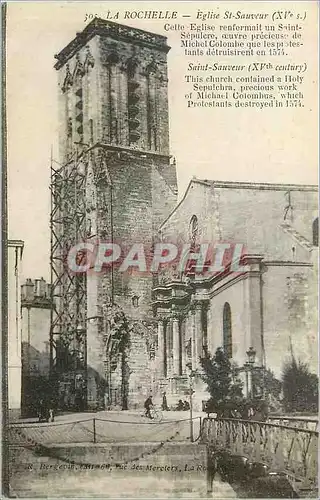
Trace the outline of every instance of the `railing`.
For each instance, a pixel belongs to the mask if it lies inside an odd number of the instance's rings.
[[[301,429],[312,430],[317,431],[318,429],[318,419],[312,418],[307,418],[279,416],[272,416],[268,418],[268,422],[272,423],[273,424],[277,424],[286,426],[295,427]]]
[[[11,445],[26,446],[37,443],[47,445],[57,444],[92,443],[105,443],[124,442],[128,443],[143,442],[166,442],[168,439],[181,442],[190,440],[190,418],[175,420],[164,420],[160,422],[152,421],[127,421],[98,418],[91,418],[69,422],[41,423],[19,424],[10,424],[8,430],[8,440]],[[195,429],[196,436],[200,437],[201,417],[194,417],[193,422]]]
[[[205,418],[201,430],[201,442],[208,444],[215,451],[228,451],[232,454],[247,457],[251,463],[255,462],[265,464],[270,472],[284,473],[295,482],[298,489],[313,489],[317,487],[318,431],[302,429],[296,427],[263,422],[249,421],[233,419],[219,419]]]

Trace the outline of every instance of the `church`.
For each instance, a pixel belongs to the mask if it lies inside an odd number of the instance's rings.
[[[263,184],[192,179],[179,204],[175,160],[170,156],[169,141],[167,56],[170,49],[164,36],[96,18],[55,57],[58,76],[60,121],[60,167],[52,167],[51,257],[53,310],[50,331],[50,372],[58,377],[61,403],[67,407],[108,408],[115,407],[130,408],[141,407],[145,398],[151,393],[157,401],[165,390],[170,405],[188,397],[191,377],[199,368],[199,359],[207,349],[212,354],[217,347],[223,347],[229,358],[241,368],[247,362],[247,352],[254,352],[256,365],[271,368],[279,378],[285,360],[292,350],[315,370],[317,365],[317,251],[318,243],[317,186]],[[181,273],[169,268],[145,275],[121,272],[114,266],[109,273],[88,272],[84,275],[72,275],[65,265],[67,250],[80,241],[117,241],[128,247],[139,242],[152,248],[156,242],[190,243],[194,251],[202,242],[242,245],[241,260],[246,270],[242,273],[233,273],[229,265],[222,273],[196,275],[191,268]],[[196,408],[208,397],[199,376],[194,376]],[[123,348],[123,330],[127,328],[126,344]]]

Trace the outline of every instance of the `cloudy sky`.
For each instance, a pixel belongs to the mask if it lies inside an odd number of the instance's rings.
[[[192,175],[207,179],[308,184],[317,184],[317,69],[318,63],[316,29],[317,7],[315,2],[300,2],[307,14],[304,44],[288,62],[307,63],[309,68],[305,76],[305,107],[301,109],[250,110],[207,108],[187,109],[184,96],[188,89],[183,80],[189,60],[198,62],[199,58],[185,58],[180,44],[178,31],[164,32],[164,20],[123,20],[123,11],[128,10],[165,9],[178,11],[180,22],[182,14],[190,14],[193,22],[198,9],[219,11],[232,10],[263,12],[288,7],[288,3],[267,2],[244,2],[240,4],[228,2],[155,2],[154,3],[122,2],[17,2],[8,4],[7,21],[7,87],[9,207],[9,237],[25,240],[23,267],[24,277],[43,277],[48,280],[49,276],[50,149],[57,159],[58,120],[57,115],[57,75],[54,69],[54,56],[86,25],[85,16],[89,14],[105,17],[109,9],[113,12],[120,11],[119,22],[168,36],[168,44],[172,47],[168,56],[171,153],[177,158],[179,192],[181,197]],[[210,59],[201,58],[201,62],[206,62]]]

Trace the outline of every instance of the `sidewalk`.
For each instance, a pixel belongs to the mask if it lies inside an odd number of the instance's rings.
[[[143,419],[144,410],[142,407],[141,409],[131,410],[103,410],[95,412],[83,412],[63,413],[55,416],[55,422],[71,422],[87,420],[95,418],[101,418],[106,420],[127,421],[131,420],[135,421]],[[190,411],[163,411],[163,420],[173,421],[190,420]],[[37,423],[38,419],[35,417],[30,418],[21,418],[9,423],[21,423],[19,424]],[[202,412],[192,412],[193,419],[206,417],[206,413]]]

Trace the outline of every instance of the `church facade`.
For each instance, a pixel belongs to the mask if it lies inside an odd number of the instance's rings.
[[[311,186],[252,184],[192,180],[181,202],[177,206],[177,183],[175,163],[170,156],[169,141],[167,57],[169,48],[165,37],[100,19],[95,19],[55,57],[59,83],[60,128],[60,168],[55,170],[52,217],[53,239],[51,262],[53,271],[52,300],[55,305],[51,323],[51,371],[59,362],[59,346],[76,344],[82,338],[84,364],[74,364],[69,377],[60,374],[60,383],[74,393],[70,379],[85,375],[85,402],[89,408],[123,406],[123,391],[127,391],[125,407],[140,406],[150,392],[158,398],[165,389],[172,404],[188,393],[191,371],[199,367],[199,358],[206,348],[212,353],[216,347],[223,346],[233,360],[242,366],[249,346],[256,351],[257,364],[278,370],[291,344],[306,353],[314,364],[314,343],[316,339],[316,240],[317,189]],[[156,242],[169,241],[179,245],[190,240],[197,244],[205,241],[243,244],[246,250],[244,258],[248,268],[244,275],[223,274],[199,277],[171,272],[138,274],[120,271],[116,266],[106,273],[89,272],[84,276],[70,276],[64,265],[64,251],[80,240],[90,242],[118,242],[127,248],[140,243],[152,249]],[[110,312],[115,306],[122,310],[130,324],[130,346],[124,371],[120,352],[108,348],[110,336]],[[198,402],[206,398],[203,386],[196,381]]]
[[[236,272],[226,265],[220,272],[183,275],[176,273],[160,276],[159,286],[155,289],[157,312],[160,322],[159,333],[163,373],[169,378],[177,374],[182,377],[189,372],[188,366],[199,370],[199,356],[203,356],[206,348],[212,355],[218,347],[223,347],[231,361],[241,368],[247,365],[249,351],[255,352],[255,366],[271,369],[277,378],[281,378],[282,369],[292,354],[306,363],[313,372],[317,372],[317,278],[318,244],[317,188],[313,186],[199,180],[193,178],[183,198],[159,229],[160,238],[165,241],[194,245],[196,256],[202,242],[222,242],[226,249],[231,248],[229,263],[232,263],[235,246],[241,245],[241,272]]]

